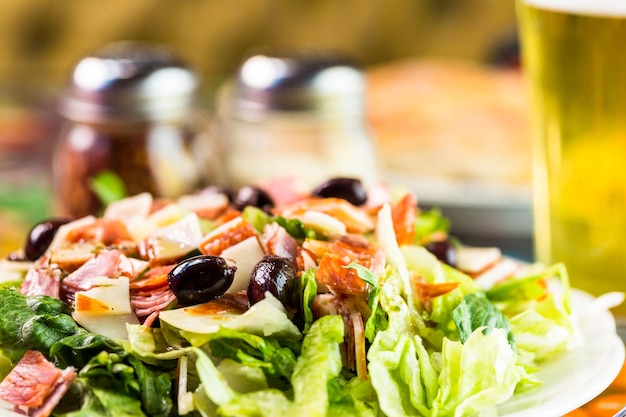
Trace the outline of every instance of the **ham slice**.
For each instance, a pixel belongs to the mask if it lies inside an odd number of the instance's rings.
[[[77,291],[85,291],[93,288],[102,277],[113,278],[117,278],[121,276],[125,276],[131,279],[142,271],[135,268],[141,268],[144,266],[132,261],[119,250],[104,250],[99,252],[97,256],[89,260],[62,280],[61,287],[61,299],[71,304],[73,303],[74,295]]]
[[[29,269],[21,286],[20,291],[23,295],[32,296],[45,295],[57,298],[59,298],[60,290],[60,280],[62,271],[53,265],[49,265],[47,257],[42,257]]]
[[[288,259],[293,265],[297,265],[298,257],[298,245],[296,240],[282,227],[276,223],[270,223],[265,226],[262,237],[262,241],[268,253]]]
[[[70,287],[79,290],[86,290],[93,287],[93,280],[99,277],[116,278],[123,275],[133,279],[140,271],[135,271],[137,264],[131,261],[119,250],[103,250],[94,258],[90,260],[63,280],[64,287]]]
[[[47,360],[43,354],[30,349],[0,384],[0,398],[12,404],[23,411],[27,410],[29,416],[44,417],[49,416],[76,377],[76,371],[70,367],[63,370],[58,369],[54,364]]]
[[[148,294],[142,293],[135,295],[131,295],[131,304],[137,317],[141,320],[142,318],[150,315],[155,312],[158,312],[168,307],[176,298],[172,291],[168,288],[165,288]]]
[[[342,317],[344,324],[344,341],[340,346],[340,350],[344,366],[351,370],[356,371],[358,376],[363,379],[368,379],[367,368],[365,338],[365,328],[362,314],[358,306],[359,301],[364,302],[353,297],[347,297],[342,295],[324,294],[319,294],[314,299],[312,305],[313,314],[317,318],[326,315],[338,315]]]
[[[137,318],[146,326],[150,327],[158,315],[158,312],[166,308],[175,301],[176,297],[170,289],[167,280],[168,273],[173,269],[174,265],[152,267],[143,275],[130,283],[130,295],[131,305]]]

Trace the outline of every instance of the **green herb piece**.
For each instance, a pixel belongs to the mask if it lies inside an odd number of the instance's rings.
[[[386,329],[389,325],[387,315],[383,309],[379,308],[380,289],[378,283],[378,277],[371,270],[353,262],[344,268],[354,269],[357,271],[357,275],[364,281],[369,284],[368,299],[368,303],[371,313],[365,324],[365,336],[368,341],[372,343],[378,331]]]

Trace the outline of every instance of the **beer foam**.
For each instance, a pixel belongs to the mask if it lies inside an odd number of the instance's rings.
[[[527,4],[538,8],[580,14],[606,16],[615,16],[626,17],[626,1],[618,0],[521,0]]]

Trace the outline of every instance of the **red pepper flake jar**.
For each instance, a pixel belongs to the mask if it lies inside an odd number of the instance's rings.
[[[59,214],[79,217],[96,213],[102,209],[103,201],[93,192],[93,179],[104,172],[111,173],[122,181],[127,196],[147,191],[158,197],[173,198],[192,191],[210,182],[213,175],[217,175],[217,158],[206,135],[208,118],[204,116],[195,103],[199,77],[183,60],[164,45],[141,42],[125,41],[111,44],[79,61],[73,70],[69,87],[61,101],[60,110],[66,121],[55,150],[53,166],[53,177],[56,210]]]

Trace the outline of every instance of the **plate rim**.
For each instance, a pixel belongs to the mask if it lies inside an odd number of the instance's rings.
[[[613,383],[626,361],[626,347],[624,341],[618,336],[614,315],[607,309],[594,310],[592,315],[577,315],[576,320],[583,337],[583,343],[566,353],[573,354],[584,354],[586,358],[593,354],[593,362],[584,368],[589,369],[593,367],[599,370],[594,374],[598,375],[594,385],[579,384],[572,388],[564,391],[560,391],[558,396],[553,396],[546,398],[541,397],[545,390],[543,386],[513,398],[497,407],[499,412],[511,407],[511,403],[539,396],[537,405],[527,408],[496,414],[502,417],[547,417],[562,416],[583,406],[596,398]],[[593,301],[595,297],[584,291],[571,287],[573,314]],[[604,328],[600,330],[604,336],[601,340],[604,344],[602,351],[603,355],[598,357],[596,353],[590,351],[590,347],[597,347],[600,343],[594,337],[589,340],[590,330],[598,331],[597,327],[591,330],[590,326],[596,327],[600,322]],[[577,309],[575,303],[581,303]],[[550,367],[549,360],[545,366]],[[538,376],[541,380],[541,369]],[[557,366],[554,361],[551,366]]]

